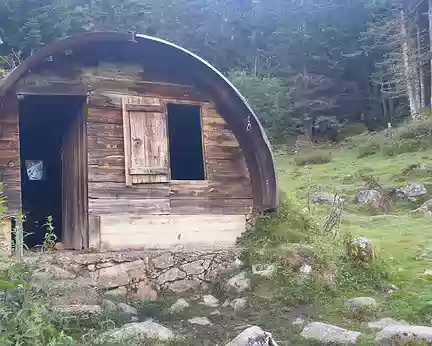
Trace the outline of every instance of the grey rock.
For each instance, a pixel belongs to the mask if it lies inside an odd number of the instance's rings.
[[[312,271],[312,266],[311,266],[307,264],[303,264],[301,268],[299,269],[300,273],[304,274],[305,275],[310,275]]]
[[[326,192],[315,192],[312,197],[312,202],[316,204],[329,204],[331,205],[339,202],[343,200],[342,198],[334,194]]]
[[[365,237],[361,237],[352,240],[348,246],[349,255],[355,260],[361,262],[366,262],[368,263],[373,261],[375,257],[375,250],[372,241]]]
[[[357,193],[357,202],[362,204],[366,204],[370,205],[373,209],[378,209],[381,205],[382,197],[381,193],[377,191],[372,189],[373,190],[362,190]]]
[[[120,313],[131,318],[131,320],[136,320],[137,315],[138,317],[138,313],[137,309],[125,303],[119,303],[117,306]]]
[[[140,300],[145,301],[153,301],[157,300],[158,295],[157,291],[153,289],[150,285],[145,282],[141,282],[137,284],[136,289],[132,294],[133,297]]]
[[[406,345],[410,342],[425,342],[428,344],[432,343],[432,328],[424,326],[398,325],[390,325],[381,330],[377,335],[375,339],[375,343],[384,346],[389,346]]]
[[[116,304],[112,301],[108,299],[104,299],[102,303],[102,307],[104,311],[110,313],[114,313],[118,311],[118,308]]]
[[[245,309],[247,301],[247,298],[236,298],[229,304],[234,310],[234,312],[239,312]]]
[[[257,265],[252,265],[252,273],[253,275],[257,275],[265,277],[270,277],[274,274],[276,270],[276,266],[272,264],[255,264]]]
[[[203,304],[209,307],[218,307],[219,305],[219,300],[215,297],[212,295],[204,295],[202,304]]]
[[[136,341],[148,341],[148,339],[153,340],[168,341],[174,339],[174,335],[172,331],[165,327],[159,324],[149,320],[150,321],[141,322],[129,323],[122,326],[122,327],[107,331],[101,335],[100,340],[102,342],[116,343],[120,344],[124,344],[131,340]]]
[[[245,271],[243,271],[229,279],[226,283],[225,286],[226,290],[231,291],[233,291],[237,293],[241,293],[249,289],[250,289],[251,284],[251,280],[250,278]]]
[[[307,325],[303,330],[301,334],[302,337],[308,340],[312,340],[324,343],[332,343],[346,345],[351,344],[355,344],[358,337],[362,334],[359,332],[347,330],[333,325],[331,325],[318,322],[314,322]]]
[[[347,307],[356,309],[357,308],[372,307],[376,307],[377,305],[377,303],[375,299],[370,297],[356,297],[345,302],[345,306]]]
[[[297,326],[303,325],[305,322],[305,320],[301,318],[296,318],[295,320],[291,322],[292,325]]]
[[[225,308],[229,306],[230,304],[230,300],[228,299],[226,299],[222,305],[223,308]]]
[[[98,305],[58,305],[60,306],[56,306],[52,307],[53,312],[68,316],[91,316],[98,315],[102,313],[102,307]]]
[[[193,317],[195,318],[188,319],[188,321],[189,323],[203,326],[207,326],[212,325],[212,324],[207,317]]]
[[[46,265],[42,268],[37,269],[33,273],[33,275],[35,279],[44,280],[61,280],[74,279],[76,278],[76,274],[70,272],[64,269],[54,265],[48,264],[50,265]]]
[[[189,303],[184,299],[183,298],[179,299],[173,304],[171,306],[168,310],[169,312],[173,314],[182,312],[183,310],[189,307]]]
[[[397,188],[396,190],[396,194],[398,197],[407,199],[415,201],[416,200],[420,197],[424,196],[427,192],[427,190],[423,184],[415,183],[411,183],[401,188]]]
[[[379,320],[371,322],[368,323],[368,328],[372,329],[381,330],[389,326],[406,325],[408,324],[405,321],[401,320],[397,320],[390,318],[383,318]]]
[[[271,333],[266,332],[257,326],[251,326],[240,333],[237,337],[224,346],[268,346],[266,345],[279,346],[273,338]]]
[[[214,316],[221,315],[220,311],[219,310],[215,310],[211,312],[210,315]]]

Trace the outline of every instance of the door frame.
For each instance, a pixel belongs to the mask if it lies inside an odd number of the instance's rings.
[[[76,250],[89,249],[89,224],[88,201],[88,138],[87,133],[88,99],[88,94],[83,92],[74,93],[64,92],[57,93],[41,92],[28,92],[16,91],[16,98],[21,101],[27,96],[38,97],[62,96],[69,97],[82,97],[83,104],[79,113],[77,114],[75,119],[79,125],[80,131],[79,136],[80,148],[81,149],[78,153],[78,166],[80,181],[78,192],[80,196],[78,203],[81,216],[78,215],[78,225],[74,223],[72,229],[75,228],[75,231],[72,230],[72,235],[70,225],[65,225],[65,214],[69,211],[64,202],[65,187],[64,176],[64,165],[63,160],[64,156],[63,139],[62,137],[61,153],[62,183],[61,181],[62,197],[62,228],[61,237],[66,249]],[[76,227],[80,228],[80,239],[78,239],[78,233]],[[64,242],[69,236],[72,241]],[[21,136],[21,131],[18,129],[18,136]],[[18,119],[20,116],[18,106]],[[72,150],[78,150],[79,148],[72,148]],[[72,129],[73,125],[71,122],[70,126]],[[22,195],[21,197],[21,205],[22,203]],[[21,155],[20,160],[21,163]]]

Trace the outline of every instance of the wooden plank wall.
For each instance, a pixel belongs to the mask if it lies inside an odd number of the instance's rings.
[[[86,88],[90,90],[87,124],[88,138],[88,177],[89,211],[90,215],[128,214],[147,214],[152,215],[163,214],[246,214],[250,212],[253,204],[250,178],[239,144],[226,123],[208,98],[191,85],[183,85],[161,82],[157,82],[157,77],[152,77],[150,81],[142,80],[146,75],[140,66],[119,66],[101,65],[96,68],[87,68],[78,73],[76,68],[71,67],[74,77],[66,81],[64,71],[45,71],[42,75],[30,74],[19,83],[17,91],[30,92],[36,91],[42,86],[47,89],[49,84],[54,85],[60,81],[65,89],[76,90]],[[171,181],[167,183],[157,183],[126,186],[124,160],[124,147],[121,106],[121,98],[126,95],[131,95],[160,98],[164,103],[191,103],[201,106],[202,112],[203,141],[207,181]]]
[[[124,77],[124,71],[121,76],[123,83],[116,84],[111,82],[109,92],[104,88],[95,89],[89,97],[88,124],[89,166],[89,214],[106,215],[115,213],[130,214],[246,214],[250,212],[253,203],[250,179],[245,160],[238,143],[228,126],[212,104],[202,95],[190,86],[151,82],[136,82],[133,88],[128,84],[140,74]],[[131,94],[131,88],[136,96],[159,97],[163,103],[191,103],[201,106],[202,117],[203,141],[207,181],[171,181],[167,183],[140,184],[126,187],[125,180],[123,130],[122,126],[121,99],[122,94]],[[91,79],[97,83],[100,75],[106,77],[107,73],[98,71],[86,71],[86,75],[93,73]],[[114,76],[111,70],[110,81],[120,76]]]
[[[15,215],[21,209],[21,187],[20,164],[19,137],[18,100],[15,95],[8,95],[2,100],[0,100],[0,180],[4,185],[4,194],[7,200],[6,205],[8,209],[7,212],[8,215]]]

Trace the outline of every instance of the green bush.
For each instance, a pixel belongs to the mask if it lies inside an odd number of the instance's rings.
[[[296,165],[303,166],[309,164],[322,164],[330,162],[332,160],[332,156],[330,152],[328,151],[318,150],[316,150],[309,153],[301,154],[295,156],[294,160]]]
[[[357,142],[358,156],[360,158],[380,153],[390,156],[394,156],[402,153],[413,152],[426,149],[432,147],[432,119],[428,118],[429,119],[417,120],[405,125],[390,131],[385,131],[365,138],[364,136],[358,136],[358,140],[362,142]]]
[[[25,266],[15,265],[1,274],[2,284],[0,284],[0,291],[2,291],[2,296],[0,300],[0,341],[1,345],[45,346],[75,345],[73,339],[62,331],[55,327],[56,323],[55,318],[43,304],[38,301],[38,293],[27,283],[29,280],[29,271]]]

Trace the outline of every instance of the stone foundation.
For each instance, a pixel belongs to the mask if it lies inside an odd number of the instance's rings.
[[[128,295],[137,299],[146,300],[155,300],[159,291],[183,292],[189,290],[206,289],[220,274],[227,274],[236,270],[240,265],[238,248],[225,250],[173,251],[134,251],[95,253],[57,252],[52,254],[36,255],[25,258],[25,262],[34,268],[34,283],[47,283],[51,291],[55,290],[55,283],[58,282],[58,292],[62,291],[63,287],[76,286],[76,292],[83,292],[84,298],[91,298],[91,292],[84,293],[85,289],[95,290],[118,295]],[[75,298],[71,303],[82,303]],[[73,293],[68,293],[70,299]]]

